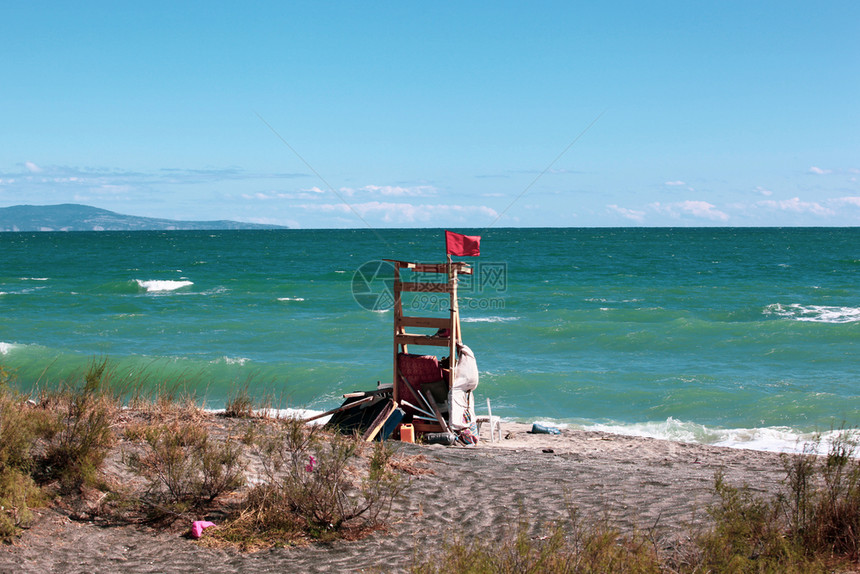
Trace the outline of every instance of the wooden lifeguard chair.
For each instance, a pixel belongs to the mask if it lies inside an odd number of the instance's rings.
[[[453,261],[449,257],[446,263],[417,263],[387,260],[394,265],[393,384],[393,397],[396,403],[413,416],[413,424],[417,433],[451,432],[453,407],[447,403],[454,385],[455,371],[459,360],[458,346],[462,344],[457,290],[458,276],[472,274],[472,267],[465,262]],[[402,293],[416,293],[419,304],[432,302],[437,309],[435,316],[428,316],[425,312],[420,316],[404,312]],[[415,347],[427,347],[446,348],[448,352],[447,362],[432,355],[417,355],[409,352]],[[435,333],[410,332],[410,329],[436,329]],[[411,275],[407,281],[402,280],[406,274]]]

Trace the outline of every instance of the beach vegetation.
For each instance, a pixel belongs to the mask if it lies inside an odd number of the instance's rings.
[[[813,552],[809,552],[787,528],[784,518],[784,509],[779,498],[768,498],[755,493],[747,486],[737,487],[727,483],[719,471],[715,478],[715,491],[719,500],[707,510],[713,519],[714,526],[697,537],[698,559],[694,572],[745,572],[802,573],[823,572],[823,564]]]
[[[249,391],[249,384],[245,384],[244,386],[237,388],[236,392],[228,398],[225,407],[225,416],[237,418],[249,418],[253,415],[254,407],[254,402]]]
[[[112,429],[112,423],[121,405],[119,398],[108,385],[108,364],[105,360],[94,360],[82,381],[62,384],[58,390],[43,394],[40,407],[53,415],[53,422],[43,427],[41,434],[45,443],[44,452],[39,461],[38,477],[43,481],[57,480],[62,490],[71,490],[85,486],[94,486],[98,481],[97,475],[115,439]]]
[[[819,456],[820,437],[805,446],[803,454],[783,456],[786,475],[782,490],[773,496],[757,492],[746,485],[731,485],[720,471],[715,474],[714,489],[717,501],[706,509],[711,521],[707,528],[690,534],[684,541],[662,546],[654,535],[623,534],[603,522],[585,523],[574,508],[568,521],[540,528],[522,519],[515,534],[495,541],[461,535],[446,544],[442,555],[418,556],[410,571],[420,574],[451,571],[470,573],[496,572],[573,573],[611,572],[701,574],[715,572],[744,573],[809,574],[855,570],[860,556],[860,461],[854,432],[841,432],[831,441],[827,455]]]
[[[784,458],[789,489],[782,503],[788,507],[787,511],[791,535],[806,548],[817,553],[845,556],[855,561],[860,560],[860,459],[858,459],[856,434],[842,429],[831,441],[826,456],[822,457],[811,454],[819,450],[820,437],[808,445],[805,454]]]
[[[0,392],[0,541],[7,541],[18,535],[23,527],[27,526],[32,518],[31,507],[44,505],[45,499],[32,477],[34,462],[32,452],[34,443],[44,423],[44,417],[27,404],[25,398],[4,388]]]
[[[323,541],[356,536],[359,532],[372,530],[390,511],[393,501],[403,488],[402,476],[391,468],[392,448],[386,443],[366,444],[357,437],[326,433],[318,426],[308,426],[298,419],[289,418],[268,421],[247,438],[260,462],[263,481],[251,489],[232,519],[214,534],[218,539],[247,547],[295,544],[312,539]]]
[[[658,574],[665,571],[653,541],[640,533],[623,534],[603,520],[588,523],[575,507],[569,507],[567,519],[561,522],[542,526],[533,524],[521,513],[515,533],[501,540],[488,540],[472,536],[458,535],[445,545],[442,555],[418,555],[408,571],[414,574],[433,574],[451,572],[470,574],[522,573],[583,574],[613,573],[624,574]]]
[[[698,539],[703,565],[713,571],[764,572],[827,572],[833,570],[833,563],[856,564],[860,556],[860,460],[857,456],[856,434],[842,429],[831,441],[826,455],[819,456],[821,436],[817,437],[805,446],[802,454],[783,456],[786,475],[783,490],[773,497],[756,496],[749,488],[728,485],[721,474],[716,475],[715,488],[720,501],[709,509],[715,523],[713,529]]]
[[[144,448],[126,453],[123,460],[133,471],[148,482],[144,499],[150,507],[158,509],[169,508],[176,514],[209,504],[224,493],[237,489],[244,484],[245,463],[242,458],[242,444],[237,442],[212,440],[205,426],[191,422],[174,422],[165,424],[154,424],[139,432],[144,443]]]

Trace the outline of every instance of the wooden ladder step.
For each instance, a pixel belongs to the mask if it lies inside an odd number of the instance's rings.
[[[434,317],[416,317],[404,316],[396,319],[397,325],[395,326],[429,328],[442,329],[449,329],[451,326],[451,319],[448,317],[444,318]]]
[[[418,345],[429,346],[450,347],[450,337],[434,337],[418,334],[396,334],[394,337],[395,344],[402,345]]]

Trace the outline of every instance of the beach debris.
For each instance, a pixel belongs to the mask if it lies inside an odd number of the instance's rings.
[[[358,433],[366,442],[387,440],[402,420],[404,413],[392,399],[390,389],[378,389],[374,391],[349,393],[344,395],[345,401],[343,405],[337,409],[333,409],[334,413],[331,418],[326,424],[324,428],[349,435]]]
[[[450,446],[454,444],[457,440],[457,435],[450,432],[443,432],[439,433],[425,433],[424,438],[426,444],[438,444]]]
[[[515,433],[511,431],[507,432],[504,438],[507,440],[513,439],[515,435]]]
[[[414,426],[410,423],[401,423],[398,428],[399,432],[400,441],[407,443],[415,443],[415,437]]]
[[[310,417],[303,420],[306,423],[331,415],[342,412],[360,405],[366,402],[373,400],[374,396],[368,396],[352,401],[348,401],[341,406],[336,408]],[[351,396],[348,398],[355,398]]]
[[[554,450],[551,448],[545,448],[541,451],[544,453],[554,453]]]
[[[532,434],[547,434],[558,435],[562,433],[558,428],[548,425],[541,424],[537,423],[533,423],[532,429],[529,432]]]
[[[313,472],[314,469],[317,462],[316,458],[315,457],[311,455],[309,458],[309,462],[308,463],[305,467],[306,472]]]
[[[205,529],[210,527],[217,526],[213,523],[208,521],[194,521],[191,527],[190,536],[195,539],[199,539],[202,535]]]
[[[379,435],[381,440],[385,440],[402,420],[404,414],[395,401],[389,398],[385,400],[382,409],[361,437],[366,442],[371,442]]]

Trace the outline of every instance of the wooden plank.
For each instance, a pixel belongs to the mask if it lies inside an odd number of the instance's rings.
[[[402,379],[407,389],[411,394],[414,399],[427,410],[423,412],[430,412],[431,408],[429,404],[423,397],[409,382],[406,377],[402,375],[398,367],[398,373]]]
[[[440,329],[450,329],[451,325],[450,318],[438,317],[417,317],[403,316],[398,319],[397,320],[400,326],[407,327],[431,328]]]
[[[414,334],[396,334],[394,337],[396,344],[409,345],[435,346],[442,347],[449,347],[450,337],[431,337],[426,335]]]
[[[427,273],[447,273],[448,263],[434,264],[436,263],[418,263],[389,259],[383,260],[394,264],[396,269],[409,269],[416,272]],[[456,269],[458,273],[465,274],[472,274],[472,269],[469,263],[462,261],[451,262],[452,267]]]
[[[397,405],[393,399],[388,399],[387,403],[383,409],[372,423],[366,432],[362,435],[362,439],[366,442],[371,442],[379,432],[397,407]]]
[[[450,286],[446,283],[435,283],[413,282],[395,282],[394,291],[428,293],[450,293]]]
[[[430,420],[435,420],[435,415],[420,408],[404,399],[400,403],[419,413]],[[413,416],[418,416],[420,415],[415,415],[413,412]]]
[[[396,402],[400,400],[398,389],[398,361],[399,345],[395,337],[393,340],[393,367],[392,371],[393,379],[393,398]],[[403,330],[399,324],[399,319],[403,316],[401,294],[400,290],[394,289],[394,334],[396,335]],[[394,273],[394,285],[400,284],[400,268],[397,266]],[[403,353],[408,352],[407,346],[403,346]]]
[[[418,263],[416,263],[412,268],[413,272],[418,273],[426,273],[443,274],[447,274],[447,264]]]
[[[339,407],[314,416],[308,418],[301,421],[305,423],[330,415],[343,411],[351,409],[359,405],[374,399],[374,396],[369,396],[354,402]]]
[[[439,424],[435,422],[431,423],[431,422],[418,421],[414,419],[412,423],[414,427],[416,433],[434,433],[443,432],[443,428]]]
[[[425,394],[429,403],[432,408],[437,420],[444,430],[445,432],[449,432],[447,424],[441,414],[441,413],[431,392],[428,389]]]
[[[412,268],[417,264],[398,260],[388,259],[382,259],[395,265],[395,269],[406,268]]]

